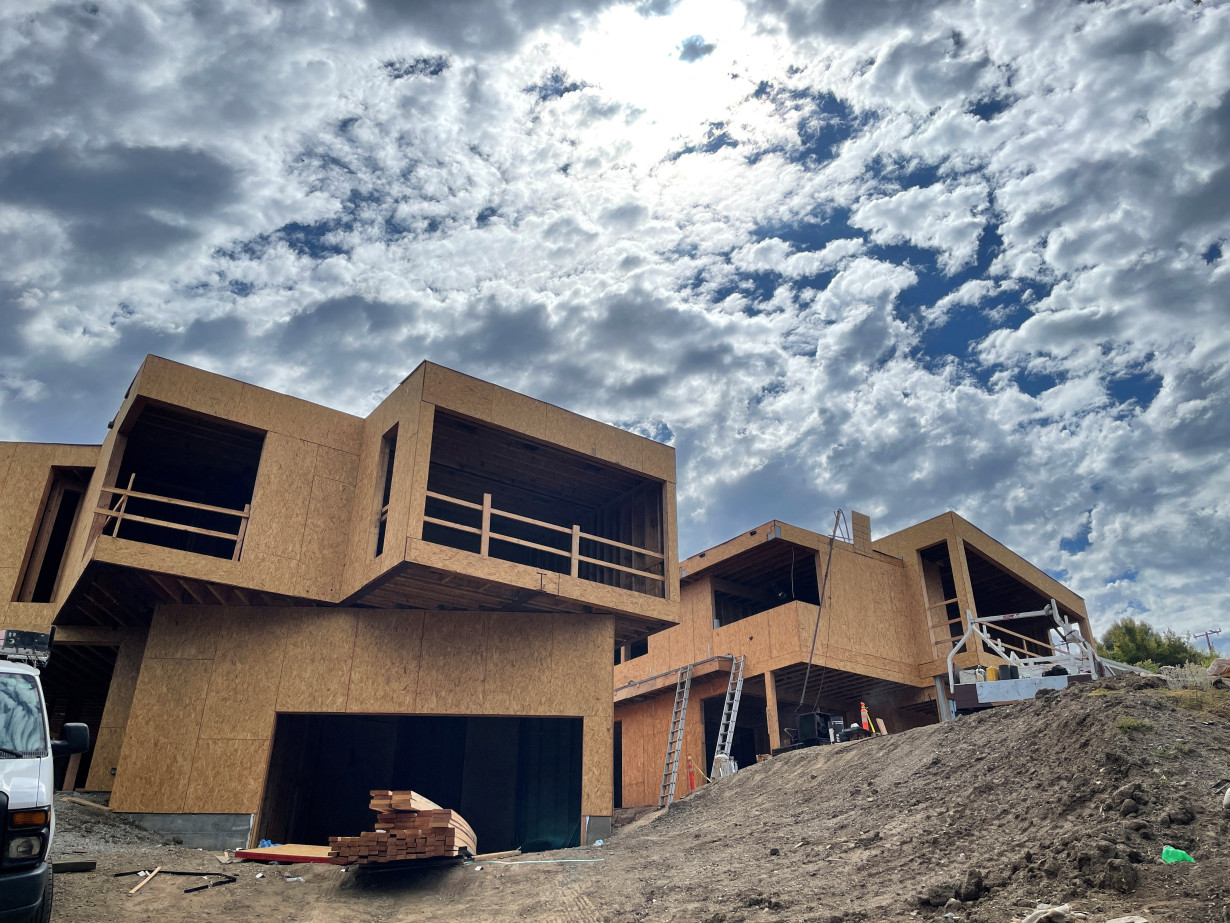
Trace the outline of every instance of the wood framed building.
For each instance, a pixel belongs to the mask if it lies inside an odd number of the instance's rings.
[[[414,789],[470,818],[484,849],[593,840],[608,833],[612,811],[612,651],[678,622],[674,449],[432,364],[424,362],[365,419],[152,356],[142,364],[100,446],[0,445],[0,627],[56,632],[45,684],[54,719],[89,722],[95,742],[76,782],[86,789],[111,791],[111,808],[198,845],[241,845],[263,838],[311,842],[364,829],[369,789]]]
[[[732,757],[743,766],[787,742],[797,715],[820,710],[856,723],[862,703],[893,732],[942,719],[947,657],[968,626],[968,617],[1040,610],[1053,597],[1064,615],[1092,639],[1083,599],[951,511],[872,542],[870,518],[855,512],[851,518],[852,542],[830,538],[774,520],[681,562],[680,624],[622,648],[615,670],[616,807],[631,807],[658,803],[678,670],[692,664],[693,673],[676,796],[690,791],[684,768],[688,755],[702,772],[693,774],[690,784],[701,784],[712,763],[733,658],[745,657],[743,695],[732,740]],[[1027,647],[1047,640],[1047,619],[1014,620],[1010,642]],[[955,657],[958,666],[997,662],[977,644]]]

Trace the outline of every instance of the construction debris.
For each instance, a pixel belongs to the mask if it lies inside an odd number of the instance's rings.
[[[370,808],[377,812],[376,829],[358,836],[329,838],[329,857],[361,865],[440,857],[474,856],[477,852],[475,835],[471,827],[457,812],[446,809],[411,791],[376,791],[371,792]]]

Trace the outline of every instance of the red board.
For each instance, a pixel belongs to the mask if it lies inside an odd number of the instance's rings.
[[[278,846],[235,850],[235,857],[253,861],[296,863],[319,863],[339,865],[347,865],[347,860],[329,857],[329,847],[298,844],[283,844]]]

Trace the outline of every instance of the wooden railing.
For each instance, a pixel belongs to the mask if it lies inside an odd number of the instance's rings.
[[[566,527],[493,508],[491,494],[485,493],[481,504],[452,497],[429,490],[425,496],[445,503],[477,511],[481,514],[481,528],[453,521],[425,515],[424,522],[480,536],[480,555],[490,557],[490,543],[493,539],[568,559],[570,576],[578,577],[581,563],[617,571],[664,584],[664,575],[580,554],[580,547],[583,540],[656,559],[665,572],[665,558],[662,553],[584,532],[577,524]],[[506,519],[570,536],[570,551],[535,542],[497,531],[492,526],[492,517]]]
[[[251,503],[247,504],[240,510],[181,500],[133,490],[135,473],[129,479],[127,488],[103,487],[101,492],[119,498],[110,506],[97,506],[95,512],[103,516],[102,529],[112,520],[116,521],[111,537],[119,537],[120,525],[125,521],[141,523],[235,542],[232,560],[239,561],[251,511]],[[240,521],[236,532],[226,532],[128,513],[127,506],[130,498],[150,501],[193,510],[236,517]]]

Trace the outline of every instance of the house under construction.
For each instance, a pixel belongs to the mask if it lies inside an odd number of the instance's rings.
[[[412,789],[469,817],[485,850],[586,842],[609,833],[612,810],[612,650],[675,623],[679,599],[673,449],[426,362],[364,419],[152,356],[139,369],[100,447],[0,443],[0,628],[56,632],[44,683],[53,722],[85,721],[96,743],[65,785],[111,792],[111,808],[195,845],[241,846],[259,839],[312,843],[366,829],[370,789]]]
[[[972,618],[1041,611],[1054,598],[1059,614],[1092,640],[1084,603],[1080,597],[951,511],[872,542],[869,517],[851,514],[851,542],[773,521],[681,562],[680,624],[622,648],[615,670],[616,807],[655,805],[663,798],[665,759],[676,709],[680,670],[688,670],[690,685],[679,735],[675,796],[685,795],[712,767],[732,670],[738,659],[743,683],[735,719],[728,730],[730,756],[741,766],[794,741],[800,716],[820,712],[841,717],[847,726],[859,722],[862,703],[893,732],[948,718],[953,709],[947,686],[948,658],[957,646],[956,667],[1001,661],[978,642],[958,645]],[[1034,615],[992,628],[990,634],[1014,654],[1037,656],[1051,651],[1050,616]],[[689,779],[686,767],[689,756],[694,767]]]
[[[678,671],[690,667],[692,707],[680,747],[701,768],[711,765],[732,662],[739,657],[745,679],[730,754],[744,766],[788,741],[798,711],[824,709],[854,719],[862,701],[894,731],[937,720],[950,708],[939,677],[970,616],[1033,610],[1050,598],[1088,635],[1081,598],[951,512],[872,542],[868,518],[854,513],[850,542],[773,521],[680,563],[677,558],[675,460],[672,448],[426,362],[365,417],[358,417],[150,355],[143,363],[99,446],[0,444],[0,628],[56,632],[44,684],[53,723],[85,721],[95,744],[80,762],[56,767],[63,787],[111,792],[110,808],[195,846],[243,846],[259,841],[317,843],[366,830],[370,789],[412,790],[467,817],[483,850],[588,843],[609,833],[614,807],[658,803]],[[1047,625],[1024,618],[1008,633],[1023,650],[1047,642]],[[964,667],[983,656],[977,643],[957,660]]]

